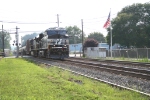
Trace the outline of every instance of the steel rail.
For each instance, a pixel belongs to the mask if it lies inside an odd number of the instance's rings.
[[[106,60],[94,59],[86,58],[72,57],[67,58],[70,59],[78,59],[83,60],[96,61],[103,62],[112,63],[116,63],[120,64],[118,63],[123,64],[128,64],[132,65],[143,66],[150,67],[150,63],[136,62],[129,61],[115,60]]]
[[[144,79],[150,80],[150,70],[139,69],[135,68],[124,67],[111,65],[103,64],[94,63],[88,62],[79,61],[73,60],[68,60],[67,58],[66,62],[67,60],[70,64],[72,61],[72,64],[80,65],[85,67],[92,68],[90,69],[95,68],[98,70],[105,71],[106,71],[118,74],[126,75],[127,76],[131,76]]]

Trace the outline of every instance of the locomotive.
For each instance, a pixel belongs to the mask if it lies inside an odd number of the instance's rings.
[[[44,31],[44,32],[40,34],[36,37],[32,39],[27,40],[26,42],[26,46],[21,48],[20,47],[20,52],[24,54],[40,57],[52,58],[57,59],[61,59],[68,58],[69,56],[69,35],[68,37],[67,32],[65,28],[57,27],[51,27],[53,28],[49,28]]]

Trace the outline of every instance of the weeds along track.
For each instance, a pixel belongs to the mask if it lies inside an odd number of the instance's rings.
[[[113,63],[115,64],[104,62],[102,64],[102,62],[90,60],[74,58],[70,58],[66,59],[63,61],[59,60],[55,60],[42,58],[31,58],[33,57],[29,58],[28,59],[32,60],[37,63],[41,63],[46,65],[47,69],[48,68],[51,66],[58,66],[58,67],[72,72],[78,74],[94,79],[104,82],[113,86],[130,90],[134,91],[150,96],[150,75],[149,70],[141,68],[140,70],[140,67],[142,65],[138,65],[139,67],[134,68],[134,66],[126,67],[130,65],[129,64],[126,66],[123,64]]]

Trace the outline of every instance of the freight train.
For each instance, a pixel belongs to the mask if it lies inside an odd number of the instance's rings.
[[[39,57],[44,57],[48,58],[61,59],[68,58],[69,56],[69,35],[68,37],[67,32],[65,28],[57,27],[51,27],[53,28],[49,28],[44,31],[44,32],[40,34],[36,37],[32,39],[28,39],[26,42],[26,46],[20,48],[19,51],[22,55],[29,55]]]

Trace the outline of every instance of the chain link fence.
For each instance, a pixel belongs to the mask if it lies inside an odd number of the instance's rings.
[[[118,49],[112,50],[112,57],[116,57],[119,58],[117,57],[131,58],[141,59],[142,58],[146,58],[150,59],[150,48],[135,48],[133,49]],[[106,50],[106,57],[111,57],[111,51],[110,50]]]

